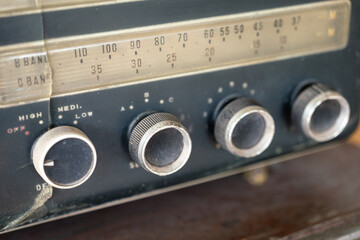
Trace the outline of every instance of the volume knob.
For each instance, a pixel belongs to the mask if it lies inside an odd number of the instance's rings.
[[[68,126],[61,126],[50,130],[39,137],[33,146],[32,153],[33,164],[36,170],[46,183],[54,187],[62,189],[68,189],[76,187],[84,183],[92,174],[95,168],[97,160],[97,154],[94,146],[88,137],[83,132],[76,128]]]
[[[330,140],[338,136],[344,129],[349,121],[350,113],[350,107],[347,101],[343,96],[326,85],[322,84],[312,84],[303,90],[296,99],[292,107],[292,120],[295,124],[306,136],[315,140],[316,141],[321,142]]]
[[[273,119],[269,113],[265,109],[252,99],[244,98],[237,98],[226,105],[220,112],[216,119],[215,126],[215,138],[222,148],[237,156],[247,158],[256,156],[262,153],[270,144],[273,138],[275,130],[275,127]]]
[[[192,144],[191,139],[186,129],[175,116],[167,113],[154,113],[142,119],[131,132],[129,143],[129,150],[132,157],[138,164],[148,171],[161,176],[171,174],[177,171],[183,167],[189,158],[191,152]]]

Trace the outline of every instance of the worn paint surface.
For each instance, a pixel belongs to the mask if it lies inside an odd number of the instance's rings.
[[[53,188],[49,185],[45,184],[47,185],[43,185],[42,189],[36,197],[35,197],[33,205],[26,211],[15,219],[13,220],[6,226],[2,229],[4,231],[10,229],[11,229],[19,225],[23,222],[27,220],[27,219],[47,202],[52,196],[53,192]]]

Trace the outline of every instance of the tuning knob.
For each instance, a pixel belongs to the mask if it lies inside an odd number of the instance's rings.
[[[191,139],[186,129],[175,116],[167,113],[154,113],[140,120],[132,131],[130,136],[129,145],[129,150],[132,157],[138,164],[148,171],[161,176],[171,174],[182,168],[185,164],[190,156],[192,145]]]
[[[350,113],[350,108],[348,102],[343,96],[326,85],[322,84],[312,84],[306,88],[298,95],[292,107],[292,120],[295,124],[306,136],[315,140],[316,141],[321,142],[330,140],[338,136],[344,129],[349,121]]]
[[[38,138],[36,142],[34,143],[32,151],[32,158],[34,166],[39,175],[51,186],[62,189],[68,189],[76,187],[85,182],[92,174],[95,168],[97,159],[96,151],[94,146],[87,136],[83,132],[76,128],[68,126],[62,126],[50,130]]]
[[[275,130],[275,127],[273,119],[269,113],[261,106],[252,99],[244,98],[237,98],[223,107],[216,119],[215,126],[215,137],[217,142],[225,149],[236,156],[248,158],[256,156],[262,153],[270,144],[273,138]]]

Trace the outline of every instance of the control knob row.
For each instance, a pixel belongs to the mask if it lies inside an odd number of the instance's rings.
[[[89,178],[95,169],[97,158],[95,147],[88,137],[81,131],[73,127],[61,126],[50,130],[41,136],[33,145],[32,154],[33,163],[37,172],[46,182],[56,188],[67,189],[79,186]],[[129,152],[134,161],[146,170],[157,175],[162,176],[174,173],[183,167],[190,157],[192,146],[191,138],[185,126],[174,116],[168,113],[159,112],[150,114],[137,120],[129,135]],[[236,156],[246,158],[257,156],[267,149],[273,139],[275,131],[275,123],[270,113],[257,102],[248,98],[238,97],[232,99],[219,107],[214,126],[214,135],[217,142],[221,147]],[[349,121],[350,113],[349,104],[343,96],[326,85],[320,84],[312,84],[301,90],[293,104],[291,113],[294,124],[308,137],[320,142],[333,139],[343,131]]]

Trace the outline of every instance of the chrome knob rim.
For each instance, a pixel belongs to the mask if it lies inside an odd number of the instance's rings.
[[[295,101],[294,103],[292,115],[293,120],[301,129],[306,136],[318,142],[322,142],[332,140],[341,134],[349,122],[350,114],[350,107],[346,99],[342,95],[337,92],[332,90],[326,86],[321,84],[314,84],[303,91]],[[329,127],[324,130],[319,131],[312,124],[317,112],[324,104],[331,104],[338,109],[336,113],[329,114],[319,117],[328,118],[329,123],[331,121]]]
[[[231,153],[237,156],[247,158],[253,157],[258,155],[265,151],[271,143],[275,133],[275,125],[274,121],[272,117],[262,106],[258,105],[253,101],[245,100],[247,99],[240,98],[228,104],[219,114],[216,120],[215,127],[215,137],[218,143],[225,149]],[[236,128],[240,122],[250,115],[257,115],[261,117],[264,122],[264,127],[262,132],[260,132],[259,140],[255,144],[248,148],[241,148],[237,146],[234,142],[234,136]],[[244,105],[244,101],[249,101],[249,103]]]
[[[35,169],[42,178],[47,183],[53,187],[60,189],[69,189],[74,188],[82,184],[88,180],[94,171],[96,166],[97,160],[97,155],[95,147],[88,137],[83,132],[76,128],[68,126],[61,126],[50,130],[38,138],[34,144],[32,150],[31,155]],[[77,139],[82,141],[86,143],[91,150],[92,154],[91,166],[87,172],[83,177],[76,181],[68,184],[63,184],[57,183],[50,179],[46,173],[44,168],[45,164],[46,157],[51,148],[56,144],[67,139]]]
[[[190,157],[192,146],[192,142],[189,134],[187,130],[178,120],[175,116],[167,113],[154,113],[141,120],[131,132],[129,143],[129,150],[132,157],[136,162],[146,170],[156,175],[163,176],[174,173],[182,168],[186,163]],[[151,140],[159,133],[167,130],[171,130],[180,134],[182,143],[182,149],[176,149],[181,153],[174,159],[170,159],[168,164],[164,166],[158,166],[152,163],[152,162],[147,156],[148,147]],[[161,141],[178,141],[179,139],[168,138]]]

